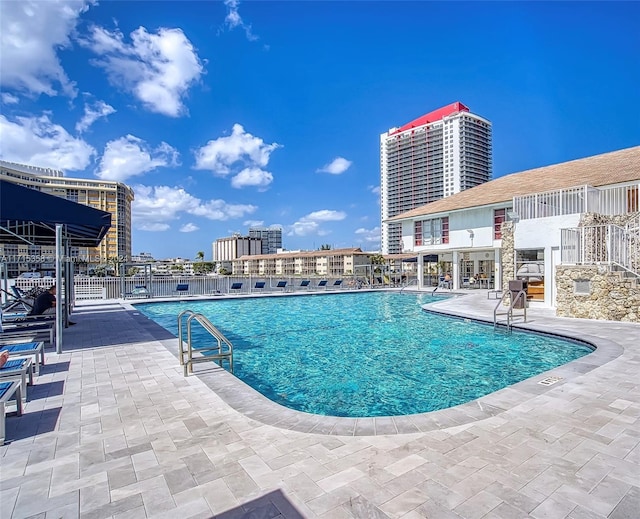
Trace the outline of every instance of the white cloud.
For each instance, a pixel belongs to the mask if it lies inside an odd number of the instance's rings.
[[[134,187],[135,197],[132,207],[134,226],[138,229],[156,231],[168,230],[170,226],[167,222],[178,219],[181,214],[205,217],[211,220],[225,220],[244,217],[256,211],[257,207],[252,205],[229,204],[222,200],[215,200],[203,201],[191,195],[181,188],[164,186],[150,186],[138,185]]]
[[[232,178],[231,183],[232,187],[237,188],[241,188],[249,186],[255,186],[261,188],[266,188],[273,180],[273,175],[269,172],[256,168],[245,168]]]
[[[345,219],[347,215],[343,211],[323,210],[319,210],[311,213],[299,219],[298,221],[291,225],[287,234],[290,236],[306,236],[314,234],[321,236],[328,234],[329,232],[320,227],[322,222],[334,221],[340,221]]]
[[[360,240],[366,243],[372,243],[379,244],[381,237],[381,230],[379,226],[372,229],[359,228],[355,231],[355,235],[359,235]]]
[[[192,223],[187,223],[180,228],[180,232],[187,233],[193,232],[199,230],[199,227]]]
[[[381,189],[379,185],[377,186],[369,186],[370,191],[375,195],[379,196],[380,194]]]
[[[265,167],[268,163],[272,152],[281,146],[277,143],[265,144],[262,139],[244,131],[243,126],[237,123],[233,125],[231,135],[211,140],[204,146],[195,151],[196,164],[194,168],[200,170],[209,170],[218,175],[225,176],[231,172],[231,166],[237,162],[252,166]]]
[[[243,21],[238,11],[238,7],[240,3],[239,0],[225,0],[224,3],[228,10],[225,20],[226,25],[232,30],[240,26],[245,32],[246,37],[250,41],[255,41],[259,39],[259,37],[253,34],[250,26]]]
[[[341,157],[337,157],[330,163],[326,164],[321,168],[316,171],[319,172],[328,173],[338,175],[343,173],[351,166],[352,162],[346,159]]]
[[[260,227],[264,226],[264,221],[262,220],[247,220],[243,222],[243,226],[250,227]]]
[[[61,91],[72,98],[76,95],[74,83],[70,81],[60,63],[57,52],[62,49],[70,47],[69,35],[73,32],[80,16],[95,1],[75,0],[41,1],[32,0],[2,2],[2,14],[0,18],[0,55],[2,55],[2,74],[0,74],[0,85],[5,89],[9,88],[32,95],[46,94],[52,97]]]
[[[16,96],[5,92],[1,94],[1,99],[3,104],[8,104],[6,105],[14,104],[18,104],[20,99]]]
[[[132,135],[128,135],[107,143],[97,171],[96,176],[105,180],[113,180],[123,182],[133,176],[140,175],[159,167],[175,166],[179,164],[179,152],[164,141],[156,149],[150,149],[144,141]]]
[[[95,153],[95,149],[82,139],[73,137],[61,126],[53,123],[47,114],[37,117],[17,117],[12,121],[0,114],[0,158],[7,161],[67,171],[75,171],[84,170],[89,164],[92,157]]]
[[[133,94],[150,111],[177,118],[186,111],[183,100],[191,86],[199,80],[204,71],[203,65],[190,42],[181,29],[160,28],[155,34],[148,33],[144,27],[140,27],[130,34],[131,44],[124,42],[124,35],[118,30],[111,32],[101,27],[94,26],[88,39],[79,41],[101,57],[91,62],[105,70],[112,84]]]
[[[262,169],[268,165],[271,153],[282,146],[276,143],[267,144],[260,138],[245,131],[242,125],[234,124],[230,135],[211,140],[204,146],[195,150],[195,162],[194,169],[211,171],[216,175],[224,177],[233,172],[232,186],[238,188],[249,186],[255,186],[265,189],[273,180],[273,174]]]
[[[97,120],[102,117],[106,117],[111,114],[117,112],[114,108],[103,101],[99,100],[93,103],[85,103],[84,114],[80,121],[76,124],[75,129],[80,133],[85,131]]]

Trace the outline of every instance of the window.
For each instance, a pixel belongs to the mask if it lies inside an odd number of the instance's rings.
[[[494,239],[502,239],[502,234],[501,229],[502,223],[506,221],[506,209],[495,209],[494,212]]]
[[[631,186],[627,188],[627,212],[635,212],[639,211],[639,190],[638,186]]]
[[[433,245],[444,244],[449,243],[449,230],[448,217],[419,221],[414,222],[414,246]]]

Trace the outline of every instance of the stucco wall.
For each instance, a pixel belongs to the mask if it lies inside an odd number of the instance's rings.
[[[556,314],[561,317],[566,317],[598,319],[633,322],[640,322],[640,286],[634,279],[625,279],[620,272],[610,272],[606,266],[574,266],[558,265],[556,271],[557,293],[557,305]],[[589,293],[578,293],[586,288]]]

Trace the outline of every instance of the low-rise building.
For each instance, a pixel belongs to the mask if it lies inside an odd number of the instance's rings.
[[[509,280],[527,280],[529,299],[558,309],[558,314],[583,316],[591,311],[583,308],[598,306],[594,301],[604,295],[606,283],[595,280],[595,274],[613,273],[607,278],[613,287],[625,287],[625,299],[631,302],[627,311],[620,309],[616,314],[625,314],[627,320],[640,319],[640,199],[640,146],[508,175],[399,215],[391,220],[402,225],[403,249],[417,254],[419,284],[424,287],[424,257],[437,255],[440,276],[450,271],[455,289],[476,286],[499,289],[506,288]],[[591,301],[587,306],[578,304],[580,300]]]

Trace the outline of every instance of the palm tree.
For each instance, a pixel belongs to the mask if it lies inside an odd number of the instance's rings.
[[[331,250],[331,245],[329,244],[322,244],[319,250]]]
[[[204,252],[202,251],[198,251],[196,255],[196,260],[202,262],[204,259]]]

